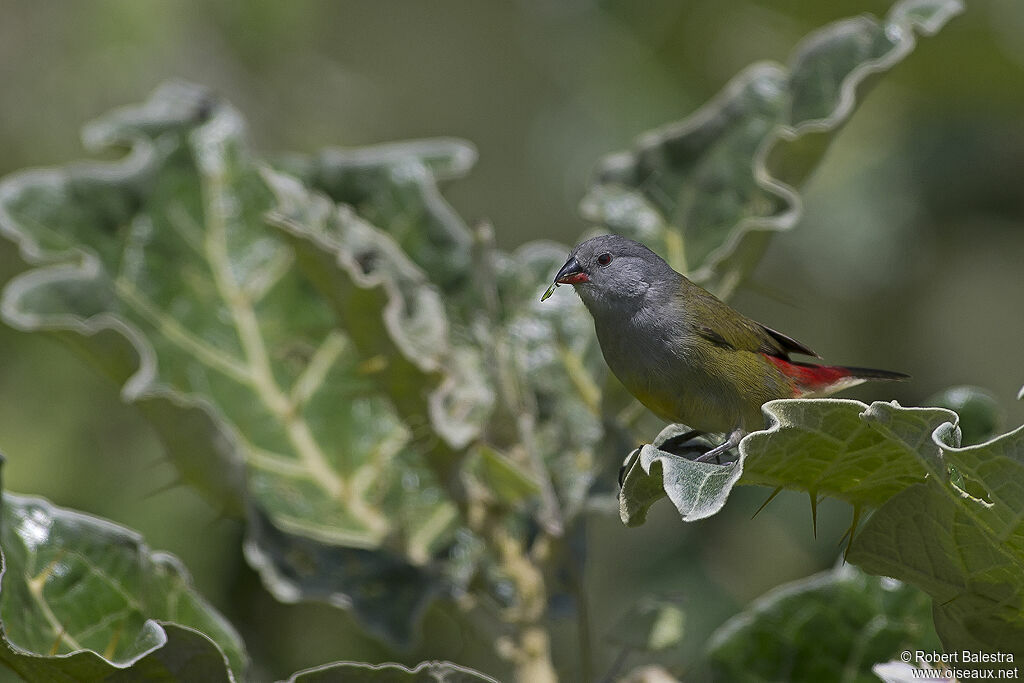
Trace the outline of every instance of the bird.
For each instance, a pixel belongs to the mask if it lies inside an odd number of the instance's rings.
[[[693,460],[704,462],[719,458],[736,447],[746,434],[766,427],[761,405],[773,399],[825,396],[869,380],[906,380],[909,374],[859,367],[817,364],[789,359],[791,354],[821,357],[799,341],[748,318],[678,272],[647,246],[622,236],[607,233],[586,240],[574,247],[540,301],[546,300],[560,284],[572,285],[593,319],[601,352],[611,372],[638,401],[661,419],[690,427],[689,436],[700,434],[727,434],[723,442]]]

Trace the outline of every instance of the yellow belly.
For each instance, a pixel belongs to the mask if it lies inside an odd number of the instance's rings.
[[[792,388],[759,354],[733,351],[730,357],[716,357],[730,352],[715,349],[695,364],[668,372],[616,374],[633,396],[659,417],[667,421],[681,423],[703,432],[727,432],[739,427],[751,431],[763,428],[765,422],[759,407],[767,400],[792,396]],[[715,363],[730,363],[728,371],[721,373],[712,372],[715,367],[723,367]]]

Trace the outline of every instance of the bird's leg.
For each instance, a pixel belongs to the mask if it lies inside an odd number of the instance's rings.
[[[705,462],[713,458],[717,458],[739,445],[740,442],[747,433],[741,428],[735,428],[723,443],[694,459],[694,462]]]

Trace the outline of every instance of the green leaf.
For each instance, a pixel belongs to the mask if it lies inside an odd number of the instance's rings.
[[[936,431],[935,442],[948,462],[963,474],[965,480],[984,493],[984,498],[975,497],[956,485],[933,478],[910,487],[890,499],[868,521],[851,546],[849,559],[871,572],[915,582],[935,599],[935,626],[947,650],[956,651],[964,649],[1007,652],[1024,658],[1024,427],[981,445],[959,448],[948,445],[945,432],[949,427]]]
[[[1003,418],[997,399],[984,389],[972,386],[954,386],[930,397],[924,402],[928,405],[947,408],[959,414],[963,445],[971,445],[983,442],[997,435],[1001,429]]]
[[[244,550],[246,559],[260,574],[264,584],[275,597],[286,604],[306,600],[317,600],[350,609],[365,630],[377,637],[408,647],[416,637],[420,619],[433,599],[447,589],[449,583],[438,567],[414,565],[402,555],[382,549],[367,549],[324,543],[279,529],[266,516],[254,508],[248,520],[249,524]]]
[[[680,425],[670,425],[659,434],[653,443],[636,450],[627,458],[619,496],[621,520],[628,526],[639,526],[646,521],[647,511],[653,503],[667,494],[685,521],[693,521],[714,515],[724,506],[729,492],[742,473],[741,467],[724,467],[711,463],[694,462],[686,457],[687,451],[675,449],[671,453],[661,449],[667,441],[688,431]],[[707,450],[708,444],[700,442],[690,446],[692,457]]]
[[[138,404],[153,422],[183,474],[235,514],[252,505],[251,517],[326,553],[385,548],[387,566],[398,560],[425,576],[407,585],[423,588],[421,597],[400,603],[413,606],[439,591],[437,572],[426,567],[448,552],[457,524],[455,467],[465,445],[475,438],[489,410],[490,389],[472,378],[479,361],[469,350],[450,344],[446,313],[439,293],[393,239],[346,208],[259,164],[248,150],[240,113],[199,87],[172,83],[157,90],[146,104],[119,110],[86,128],[85,137],[94,147],[128,148],[123,160],[22,173],[0,182],[0,232],[17,241],[26,259],[39,266],[14,279],[3,292],[2,311],[5,321],[22,329],[46,331],[75,345],[123,386],[123,397]],[[374,589],[359,589],[324,565],[325,576],[255,548],[267,534],[251,533],[249,557],[271,562],[257,565],[280,596],[301,597],[305,587],[366,617],[376,611],[357,602]],[[419,173],[387,210],[382,177],[407,177],[395,148],[363,155],[375,211],[389,218],[436,220],[438,195],[419,213],[409,207],[433,186]],[[410,164],[453,172],[459,164],[449,142],[433,155],[422,153]],[[410,632],[410,615],[397,615],[380,631],[401,642]],[[286,230],[301,217],[312,231]],[[292,577],[288,592],[272,576]],[[357,168],[345,172],[352,183],[360,176]],[[317,292],[324,282],[331,288],[329,298]],[[386,174],[376,156],[388,157]]]
[[[755,64],[740,74],[713,101],[683,121],[644,134],[630,151],[608,156],[600,166],[592,188],[580,206],[584,217],[617,232],[640,240],[665,255],[675,268],[725,293],[731,289],[763,251],[769,232],[790,229],[803,211],[796,190],[822,158],[828,144],[856,108],[859,94],[873,75],[889,70],[913,50],[916,33],[932,35],[963,8],[958,0],[904,0],[894,6],[884,21],[866,15],[840,21],[811,34],[796,48],[787,66],[771,63]]]
[[[957,422],[957,414],[943,408],[904,408],[893,403],[875,402],[869,406],[857,401],[838,399],[789,399],[767,402],[762,408],[772,424],[765,430],[748,434],[740,444],[740,460],[727,465],[694,462],[657,448],[660,443],[680,432],[678,425],[663,431],[653,445],[642,447],[638,461],[627,473],[619,501],[624,523],[634,526],[643,522],[648,507],[660,496],[655,483],[641,476],[644,472],[658,482],[658,474],[650,464],[661,463],[661,487],[687,522],[717,514],[736,483],[806,491],[814,501],[826,495],[848,502],[856,508],[875,508],[909,485],[922,481],[929,475],[944,479],[949,478],[940,447],[933,442],[933,432],[942,425]],[[950,440],[959,437],[955,427],[946,434]]]
[[[42,499],[4,493],[0,531],[4,575],[0,584],[0,620],[3,626],[0,662],[28,680],[71,681],[115,679],[129,671],[133,680],[226,681],[240,679],[248,662],[242,642],[233,628],[195,592],[185,569],[173,555],[149,550],[137,533],[102,519],[57,507]]]
[[[1011,652],[1023,657],[1024,635],[1024,427],[977,446],[961,447],[957,414],[942,408],[904,408],[894,404],[877,402],[871,405],[836,398],[769,401],[763,408],[773,424],[766,430],[751,433],[741,441],[739,461],[723,467],[691,462],[653,446],[645,446],[626,475],[621,496],[624,523],[642,523],[647,507],[661,495],[651,480],[643,478],[643,463],[663,462],[662,487],[687,521],[695,519],[694,500],[712,515],[721,508],[734,482],[800,490],[809,493],[813,506],[822,495],[849,501],[856,511],[878,508],[850,545],[849,559],[871,573],[898,578],[919,586],[935,599],[935,626],[946,648]],[[680,432],[678,427],[660,434],[658,444]],[[728,480],[717,486],[708,466]]]
[[[398,664],[381,664],[377,665],[353,662],[338,662],[297,672],[288,679],[289,683],[463,683],[496,683],[495,679],[474,670],[447,662],[423,662],[411,669]]]
[[[869,406],[858,401],[839,399],[772,400],[762,408],[772,423],[768,429],[750,434],[741,443],[743,477],[739,482],[806,491],[815,497],[829,496],[843,500],[857,507],[876,507],[898,492],[930,475],[945,480],[948,476],[940,448],[932,439],[933,432],[944,424],[957,424],[957,414],[945,409],[902,407],[895,403],[875,402]],[[958,439],[958,429],[954,427],[945,433],[952,440]]]
[[[449,477],[459,450],[476,437],[491,405],[490,390],[480,381],[475,351],[467,346],[453,347],[449,342],[448,321],[440,295],[394,241],[348,209],[310,191],[291,178],[265,169],[263,175],[277,202],[267,219],[280,230],[293,248],[303,274],[314,284],[353,344],[354,355],[371,365],[369,373],[406,424],[421,425],[441,438],[427,456],[437,470]]]
[[[434,139],[354,149],[326,149],[311,157],[293,157],[282,165],[310,187],[324,193],[335,201],[352,207],[364,220],[385,230],[411,259],[444,291],[454,294],[467,283],[471,264],[471,237],[468,228],[440,194],[436,182],[463,176],[476,161],[476,151],[468,142],[454,139]]]
[[[709,640],[708,653],[716,679],[735,681],[877,681],[871,670],[875,663],[893,658],[905,649],[936,649],[938,644],[931,626],[927,595],[912,587],[893,580],[869,576],[847,565],[841,565],[836,569],[775,588],[719,628]]]

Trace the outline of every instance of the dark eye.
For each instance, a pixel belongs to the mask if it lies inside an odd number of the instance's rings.
[[[608,266],[612,260],[612,257],[610,253],[602,253],[597,258],[597,263],[602,266]]]

